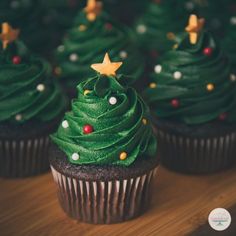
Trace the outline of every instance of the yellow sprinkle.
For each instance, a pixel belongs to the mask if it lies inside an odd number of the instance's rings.
[[[150,83],[149,87],[152,88],[156,88],[157,86],[157,84],[155,83]]]
[[[174,44],[173,47],[173,49],[177,49],[178,48],[178,44]]]
[[[207,85],[207,90],[209,91],[213,91],[215,87],[214,84],[210,83],[208,84]]]
[[[175,34],[172,32],[168,32],[167,34],[167,38],[170,40],[174,40],[175,38]]]
[[[86,95],[92,91],[88,90],[85,90],[84,93],[84,95]]]
[[[84,31],[88,28],[84,25],[80,25],[79,27],[79,31]]]
[[[87,19],[90,21],[95,21],[96,17],[96,14],[94,13],[91,13],[87,14]]]
[[[142,121],[145,126],[147,123],[147,119],[143,118]]]
[[[59,67],[55,67],[54,69],[54,73],[57,75],[61,75],[62,71],[63,70]]]
[[[126,152],[122,152],[120,155],[120,160],[125,160],[127,157],[127,153]]]

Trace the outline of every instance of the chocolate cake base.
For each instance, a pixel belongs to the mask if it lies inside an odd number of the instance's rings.
[[[152,185],[152,181],[155,176],[158,165],[158,158],[144,158],[128,168],[116,166],[87,166],[85,165],[81,166],[70,164],[67,160],[65,154],[56,147],[52,145],[51,149],[50,158],[51,168],[55,183],[57,184],[58,196],[61,207],[65,211],[67,215],[77,220],[94,224],[109,224],[123,222],[137,217],[145,212],[148,208],[150,200],[150,190]]]
[[[49,166],[48,155],[50,143],[49,138],[49,134],[53,133],[57,129],[60,119],[56,119],[52,121],[44,124],[36,121],[31,121],[26,124],[20,124],[1,123],[0,126],[0,177],[14,178],[19,177],[26,177],[30,176],[37,175],[46,171],[49,170]]]
[[[184,173],[193,174],[209,174],[224,170],[232,166],[236,163],[236,125],[229,125],[216,122],[208,124],[193,126],[188,126],[181,123],[158,119],[157,118],[154,122],[156,129],[159,147],[159,155],[160,155],[162,164],[169,169]]]

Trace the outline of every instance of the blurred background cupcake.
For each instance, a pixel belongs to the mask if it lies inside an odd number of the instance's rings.
[[[57,132],[51,136],[55,144],[52,148],[50,160],[53,176],[57,185],[59,201],[65,212],[74,219],[95,224],[108,224],[122,222],[138,216],[148,209],[150,198],[149,192],[158,164],[156,140],[154,136],[150,119],[149,109],[134,89],[125,86],[129,79],[124,75],[115,75],[122,63],[111,62],[107,53],[102,64],[92,64],[92,68],[100,73],[96,76],[88,79],[78,85],[78,97],[72,101],[72,111],[66,114],[62,123]]]
[[[144,92],[144,96],[150,105],[154,114],[160,148],[160,153],[163,164],[169,168],[182,172],[193,173],[209,173],[221,170],[231,166],[235,162],[236,136],[236,90],[235,75],[231,75],[230,62],[210,32],[204,30],[204,19],[198,19],[196,15],[192,15],[186,28],[188,35],[185,36],[176,49],[171,50],[164,55],[161,63],[155,66],[155,70],[151,76],[152,80],[148,89]]]
[[[34,56],[27,49],[22,42],[17,40],[19,34],[19,30],[11,28],[9,24],[3,22],[2,27],[2,32],[0,35],[1,42],[0,57],[1,62],[0,75],[0,161],[0,176],[9,177],[22,177],[29,176],[41,173],[49,168],[48,158],[49,138],[49,134],[55,131],[65,109],[65,99],[58,87],[52,80],[50,67],[48,63],[42,59]]]

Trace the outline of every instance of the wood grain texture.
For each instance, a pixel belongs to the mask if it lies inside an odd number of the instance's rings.
[[[178,174],[169,171],[161,167],[157,176],[153,190],[153,198],[150,209],[146,214],[134,220],[120,224],[112,225],[92,225],[75,222],[66,216],[59,206],[56,194],[56,188],[50,173],[37,177],[19,180],[8,180],[0,179],[0,236],[26,236],[30,235],[51,236],[58,236],[63,235],[78,236],[112,236],[128,235],[143,236],[189,235],[205,224],[206,225],[208,215],[211,210],[218,207],[223,207],[228,209],[232,206],[236,204],[236,168],[226,171],[222,173],[209,176],[190,176]],[[236,224],[234,218],[232,223]],[[214,233],[210,228],[208,231]]]

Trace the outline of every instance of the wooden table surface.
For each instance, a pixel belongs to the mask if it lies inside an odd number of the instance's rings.
[[[92,225],[76,222],[67,217],[61,209],[58,203],[56,195],[56,188],[50,173],[38,177],[16,180],[10,180],[0,179],[0,236],[19,236],[23,235],[44,236],[58,236],[62,235],[69,236],[123,236],[127,235],[142,236],[151,235],[155,236],[196,235],[236,235],[236,229],[232,227],[236,227],[236,214],[232,216],[232,222],[231,229],[227,230],[222,234],[215,231],[208,226],[207,221],[209,212],[215,208],[222,207],[230,211],[232,206],[236,205],[236,168],[224,172],[219,174],[208,176],[189,176],[174,173],[160,167],[153,190],[153,201],[152,199],[150,210],[142,216],[134,220],[120,224],[112,225]],[[209,234],[203,234],[204,227]],[[231,234],[233,230],[235,234]]]

